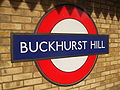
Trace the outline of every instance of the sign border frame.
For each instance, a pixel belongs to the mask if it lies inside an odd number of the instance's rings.
[[[96,26],[92,18],[91,17],[85,10],[78,6],[73,4],[59,4],[61,5],[56,5],[56,6],[48,10],[41,18],[38,23],[34,33],[36,33],[39,27],[38,24],[39,26],[42,21],[47,15],[47,14],[53,10],[62,6],[69,6],[73,7],[78,8],[87,14],[88,16],[92,21],[96,29],[97,34],[92,34],[94,35],[98,35],[98,31]],[[93,66],[87,75],[85,76],[80,80],[76,82],[69,84],[62,84],[55,82],[51,80],[47,77],[46,76],[38,66],[39,66],[36,60],[35,63],[38,70],[45,79],[51,83],[56,85],[65,87],[70,86],[77,84],[82,81],[90,74],[94,67],[97,61],[98,56],[97,54],[96,59]],[[108,51],[109,53],[109,49],[108,47]],[[109,39],[108,42],[109,44]]]

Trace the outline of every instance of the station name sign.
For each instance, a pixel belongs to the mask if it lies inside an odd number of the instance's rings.
[[[97,60],[98,55],[101,54],[108,54],[109,52],[109,36],[107,35],[100,35],[97,33],[97,29],[92,19],[84,10],[77,6],[69,4],[64,4],[66,5],[59,5],[52,8],[47,12],[45,14],[40,20],[38,23],[34,33],[29,34],[29,33],[20,34],[22,33],[15,33],[11,34],[11,48],[12,62],[19,62],[34,61],[36,66],[38,70],[45,79],[54,84],[60,86],[69,86],[74,85],[80,82],[86,78],[89,75],[93,68]]]
[[[12,61],[14,62],[30,60],[39,60],[50,59],[57,58],[70,57],[79,56],[92,55],[108,53],[108,36],[106,35],[88,35],[70,34],[13,34],[12,37],[12,53],[13,57]]]

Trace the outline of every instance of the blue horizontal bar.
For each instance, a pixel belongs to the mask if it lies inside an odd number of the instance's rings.
[[[13,34],[12,37],[12,62],[20,62],[25,61],[38,60],[42,60],[56,58],[70,57],[79,56],[94,55],[108,53],[108,46],[109,42],[108,41],[109,37],[106,35],[81,35],[75,34],[77,35],[67,34]]]

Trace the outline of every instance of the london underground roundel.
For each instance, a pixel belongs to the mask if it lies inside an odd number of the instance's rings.
[[[78,7],[71,5],[62,5],[57,7],[56,7],[52,9],[46,14],[43,17],[40,21],[35,33],[63,33],[80,34],[97,34],[97,31],[94,23],[91,18],[90,18],[88,14],[86,14],[83,10]],[[88,56],[84,56],[72,57],[53,59],[41,60],[35,61],[38,68],[42,75],[49,81],[57,85],[63,86],[67,86],[76,84],[84,79],[91,71],[96,61],[97,55],[90,55]]]

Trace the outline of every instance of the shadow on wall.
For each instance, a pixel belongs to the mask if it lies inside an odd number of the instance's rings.
[[[9,0],[10,3],[12,7],[16,10],[18,9],[20,4],[22,3],[20,2],[26,2],[30,10],[33,11],[37,4],[41,4],[44,11],[46,12],[51,6],[51,5],[55,6],[59,4],[67,4],[65,3],[70,4],[74,4],[81,7],[82,8],[86,11],[91,15],[93,11],[94,11],[97,17],[97,19],[100,15],[102,13],[105,18],[106,18],[109,13],[110,16],[112,20],[115,15],[119,21],[120,17],[120,0],[59,0],[59,3],[58,0]],[[0,0],[0,5],[1,5],[4,0]]]

